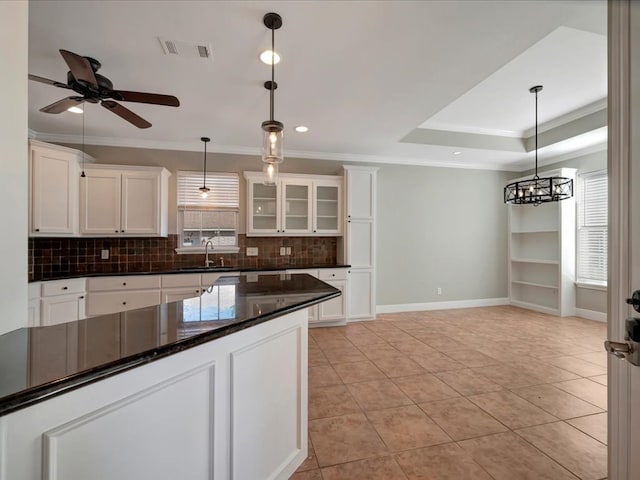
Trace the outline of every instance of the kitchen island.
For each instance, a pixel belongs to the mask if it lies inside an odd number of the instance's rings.
[[[47,327],[23,329],[0,336],[0,480],[171,479],[287,479],[307,456],[307,307],[338,296],[340,291],[306,274],[283,274],[222,277],[201,296],[167,304]]]

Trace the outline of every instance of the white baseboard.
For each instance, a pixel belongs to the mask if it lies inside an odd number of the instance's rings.
[[[607,313],[601,312],[591,310],[576,308],[575,311],[575,315],[579,317],[600,322],[607,323]]]
[[[443,310],[450,309],[467,308],[493,306],[509,305],[509,298],[488,298],[486,299],[480,299],[453,301],[432,302],[424,303],[401,304],[389,305],[376,305],[376,313],[393,313],[417,311]]]

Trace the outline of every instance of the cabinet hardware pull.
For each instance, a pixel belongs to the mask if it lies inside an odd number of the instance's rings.
[[[79,299],[84,299],[84,296],[80,296]]]
[[[126,230],[121,230],[122,233],[126,232],[124,231]]]
[[[38,228],[36,228],[35,231],[38,232],[41,230]]]
[[[128,284],[125,282],[123,282],[123,286],[126,286]]]
[[[118,230],[115,230],[115,233],[118,233]]]
[[[128,303],[125,301],[121,303],[124,305],[125,305]]]
[[[68,286],[66,286],[62,287],[63,290],[67,290],[68,288]]]

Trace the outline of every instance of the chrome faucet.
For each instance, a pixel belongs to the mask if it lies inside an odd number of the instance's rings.
[[[205,245],[205,267],[209,267],[211,264],[215,264],[215,261],[209,260],[208,253],[209,255],[208,249],[210,244],[211,246],[212,251],[214,247],[211,240],[208,240]]]

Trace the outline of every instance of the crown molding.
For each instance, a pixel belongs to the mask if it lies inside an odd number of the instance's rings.
[[[606,141],[578,150],[543,159],[539,159],[538,166],[542,167],[566,161],[572,159],[607,150],[607,141]],[[532,166],[530,158],[513,164],[510,167],[510,171],[522,172],[523,171],[532,170]]]
[[[539,134],[575,121],[591,114],[607,109],[607,98],[604,98],[597,101],[545,122],[538,125],[538,132]],[[523,131],[521,135],[524,138],[528,138],[535,135],[535,126]]]

